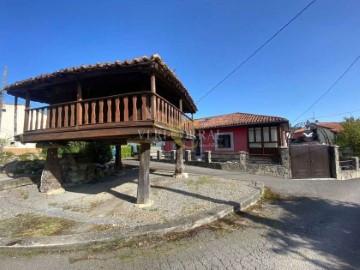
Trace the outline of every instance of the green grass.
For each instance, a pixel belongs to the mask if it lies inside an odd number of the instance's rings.
[[[210,177],[206,176],[200,176],[199,179],[195,180],[196,179],[189,179],[186,181],[186,185],[189,187],[193,186],[197,189],[202,186],[206,184],[208,184],[212,182]]]
[[[73,226],[77,222],[69,220],[60,218],[52,217],[48,217],[39,215],[29,214],[20,214],[16,216],[17,217],[1,220],[0,223],[0,237],[35,237],[44,236],[59,235],[63,231]]]

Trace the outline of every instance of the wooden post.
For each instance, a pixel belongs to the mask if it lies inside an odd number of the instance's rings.
[[[28,131],[29,127],[29,117],[30,101],[30,95],[28,91],[26,97],[25,110],[25,114],[24,125],[24,129],[22,130],[27,131]]]
[[[14,134],[16,137],[17,133],[17,119],[18,103],[18,98],[16,95],[14,103]]]
[[[149,143],[141,143],[140,156],[139,181],[138,179],[137,203],[138,204],[149,204],[150,202],[150,186],[149,175],[150,169],[149,171],[150,163],[150,148],[151,144]]]
[[[120,173],[122,167],[121,152],[121,145],[116,145],[115,148],[115,173],[118,174]]]
[[[174,177],[177,178],[187,178],[187,176],[184,172],[184,166],[183,155],[184,147],[182,143],[180,145],[176,144],[176,155],[175,172]]]
[[[82,93],[82,87],[79,81],[77,83],[77,121],[76,125],[82,125]]]
[[[156,92],[156,79],[154,74],[152,75],[151,76],[151,91],[153,95],[151,95],[151,119],[154,120],[155,120],[156,116],[156,96],[154,95]]]

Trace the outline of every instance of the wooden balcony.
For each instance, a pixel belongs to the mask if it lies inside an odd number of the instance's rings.
[[[120,140],[125,137],[130,141],[144,135],[152,137],[157,136],[177,136],[181,139],[192,139],[194,136],[193,120],[188,117],[178,108],[157,94],[148,91],[146,92],[134,92],[130,93],[58,104],[44,107],[25,110],[24,134],[20,135],[20,140],[25,143],[28,142],[34,142],[68,140],[95,140],[93,139]]]

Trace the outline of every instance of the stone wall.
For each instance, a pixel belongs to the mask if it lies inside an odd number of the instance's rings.
[[[203,161],[186,161],[185,164],[196,166],[229,171],[239,171],[246,172],[251,174],[260,175],[266,175],[284,178],[287,179],[291,178],[291,167],[290,160],[289,151],[288,147],[280,147],[279,151],[281,158],[281,163],[276,163],[270,164],[256,163],[252,162],[247,152],[240,151],[238,154],[237,161],[217,162],[213,162],[212,156],[212,152],[208,151],[204,152]],[[170,159],[166,160],[162,159],[158,159],[158,161],[167,162],[173,163],[174,161]]]
[[[62,180],[63,184],[77,184],[83,182],[87,182],[94,181],[111,174],[114,173],[114,164],[107,164],[103,166],[99,165],[100,164],[88,163],[84,162],[69,154],[70,155],[64,155],[60,162],[61,169],[62,175]]]

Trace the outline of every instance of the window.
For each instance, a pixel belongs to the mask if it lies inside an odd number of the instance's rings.
[[[233,133],[217,133],[215,138],[216,140],[216,150],[222,150],[220,149],[229,150],[233,150]]]
[[[264,154],[268,152],[270,152],[265,149],[277,148],[279,145],[278,127],[276,126],[267,126],[263,127],[257,127],[249,128],[248,131],[249,151],[258,154]],[[253,151],[249,150],[253,148]]]

